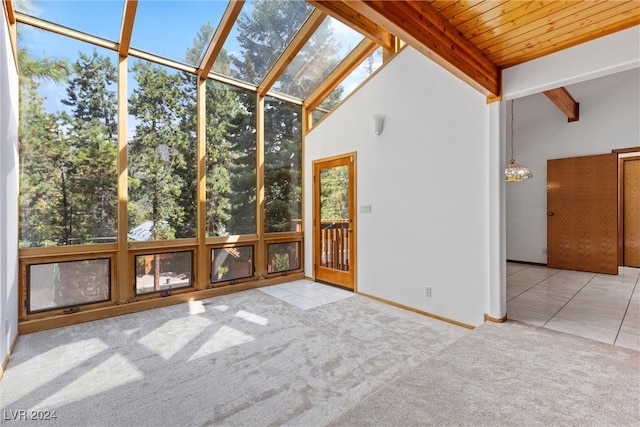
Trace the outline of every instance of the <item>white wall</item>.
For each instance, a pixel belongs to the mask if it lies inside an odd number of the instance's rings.
[[[352,151],[357,151],[357,206],[372,205],[372,213],[357,213],[357,291],[471,325],[481,325],[489,300],[489,108],[481,94],[413,49],[407,48],[307,135],[305,153],[305,234],[312,237],[312,161]],[[386,114],[385,129],[381,136],[374,135],[371,116],[375,113]],[[312,239],[305,239],[305,274],[312,277]],[[432,298],[425,297],[425,286],[432,286]]]
[[[0,163],[0,317],[0,364],[5,359],[17,335],[18,315],[18,258],[17,254],[18,242],[18,206],[18,165],[17,147],[18,103],[18,79],[4,9],[0,6],[0,95]]]
[[[546,263],[546,161],[550,159],[609,153],[612,149],[640,146],[640,67],[565,87],[580,104],[580,120],[569,124],[565,115],[541,93],[515,100],[515,136],[515,160],[531,169],[534,175],[533,179],[507,185],[506,199],[507,205],[507,259],[532,262]]]
[[[502,100],[509,100],[543,92],[547,90],[578,83],[640,67],[640,26],[636,26],[568,48],[558,52],[505,69],[502,74]]]

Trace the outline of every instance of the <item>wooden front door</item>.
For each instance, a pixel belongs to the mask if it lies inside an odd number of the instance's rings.
[[[628,159],[624,159],[622,166],[622,195],[623,199],[622,203],[623,217],[623,263],[625,266],[640,267],[640,158],[634,158]]]
[[[356,154],[352,153],[338,157],[314,162],[314,221],[314,276],[316,280],[338,285],[354,290],[356,261],[355,256],[356,229],[355,216],[355,168]]]
[[[618,271],[618,196],[617,153],[600,155],[550,160],[547,163],[547,267],[564,269],[614,274]]]

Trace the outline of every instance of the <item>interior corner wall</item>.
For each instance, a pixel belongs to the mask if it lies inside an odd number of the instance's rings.
[[[357,152],[357,291],[435,315],[474,326],[482,323],[488,299],[489,280],[489,109],[484,96],[409,46],[401,52],[356,92],[307,134],[305,142],[305,235],[313,237],[312,204],[312,161],[349,152]],[[305,239],[305,274],[313,277],[313,254],[312,239]],[[384,132],[380,135],[373,134],[372,114],[385,114]],[[371,205],[371,213],[360,213],[361,205]],[[432,297],[425,297],[426,286],[432,287]]]
[[[17,153],[18,145],[18,78],[9,35],[9,30],[3,7],[0,7],[0,89],[1,95],[0,100],[0,322],[0,364],[5,360],[17,336],[18,324],[18,168],[18,157]]]
[[[514,106],[514,128],[515,160],[531,169],[534,178],[518,183],[507,184],[506,198],[507,246],[507,259],[512,260],[541,263],[547,263],[546,251],[547,245],[546,172],[547,160],[552,159],[610,153],[612,149],[640,146],[640,67],[568,86],[565,86],[569,92],[580,105],[579,121],[569,123],[566,116],[542,93],[516,99]]]

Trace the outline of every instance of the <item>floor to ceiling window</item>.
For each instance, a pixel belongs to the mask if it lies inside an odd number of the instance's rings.
[[[19,150],[20,166],[20,259],[23,274],[21,320],[30,320],[187,293],[266,280],[296,273],[303,276],[302,173],[303,134],[312,121],[310,112],[322,103],[323,112],[329,111],[357,84],[339,85],[346,76],[331,74],[356,46],[373,55],[375,45],[362,45],[363,37],[303,1],[255,0],[244,2],[195,1],[99,2],[55,2],[50,1],[15,2],[21,90]],[[323,94],[308,111],[303,105],[321,84]]]

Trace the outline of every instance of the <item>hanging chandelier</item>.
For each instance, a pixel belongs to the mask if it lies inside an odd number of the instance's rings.
[[[514,159],[514,116],[513,109],[514,99],[511,102],[511,159],[505,169],[505,178],[507,182],[519,182],[525,179],[532,178],[533,176],[532,172],[525,166],[517,164]]]

